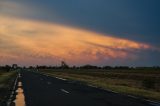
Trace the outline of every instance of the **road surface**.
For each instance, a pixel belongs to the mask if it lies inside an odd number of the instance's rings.
[[[24,93],[26,106],[150,106],[152,105],[148,102],[130,97],[126,96],[127,95],[118,94],[103,90],[85,85],[74,81],[70,81],[56,78],[50,77],[40,74],[32,72],[26,71],[22,71],[21,74],[22,77],[21,77]]]

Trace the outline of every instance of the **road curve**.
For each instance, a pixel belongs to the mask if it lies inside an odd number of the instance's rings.
[[[22,76],[21,78],[22,82],[24,91],[25,99],[26,106],[153,106],[148,102],[130,97],[123,95],[114,93],[96,88],[87,86],[88,85],[81,84],[73,81],[63,80],[51,77],[46,76],[41,74],[36,73],[27,71],[23,71],[21,72]]]

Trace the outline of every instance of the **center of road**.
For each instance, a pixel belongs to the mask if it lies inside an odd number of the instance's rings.
[[[16,98],[14,102],[15,102],[15,106],[25,106],[25,98],[22,87],[22,82],[20,81],[18,83],[18,89],[16,91],[17,93]],[[18,78],[19,76],[19,80],[21,76],[20,74],[19,74]]]

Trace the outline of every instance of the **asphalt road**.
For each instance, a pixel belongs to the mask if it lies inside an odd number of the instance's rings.
[[[123,95],[114,93],[96,88],[88,86],[87,85],[72,81],[64,80],[63,80],[56,78],[50,77],[36,73],[31,72],[27,71],[22,71],[21,74],[22,77],[21,78],[24,92],[25,98],[26,106],[151,106],[148,102]]]

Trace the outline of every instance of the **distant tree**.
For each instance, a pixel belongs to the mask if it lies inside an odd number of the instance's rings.
[[[100,67],[96,66],[95,66],[87,64],[87,65],[82,66],[79,68],[86,69],[98,69]]]
[[[29,66],[29,69],[34,69],[34,67],[33,66]]]
[[[134,69],[146,70],[155,70],[160,71],[160,67],[158,66],[155,66],[151,67],[137,67]]]
[[[77,67],[75,65],[71,68],[73,69],[77,69]]]
[[[42,65],[44,66],[38,66],[39,69],[53,69],[55,67],[53,66],[48,66]]]
[[[113,67],[109,66],[104,66],[103,69],[113,69]]]
[[[115,69],[131,69],[127,66],[117,66],[115,67],[113,68]]]
[[[65,68],[66,69],[67,68],[68,70],[69,67],[66,63],[65,61],[61,61],[61,68]]]
[[[25,65],[24,67],[23,65],[23,69],[26,69]]]
[[[6,65],[5,64],[4,70],[8,72],[10,71],[11,67],[12,66]]]
[[[17,64],[13,64],[12,67],[13,71],[14,70],[18,68],[18,65]]]

